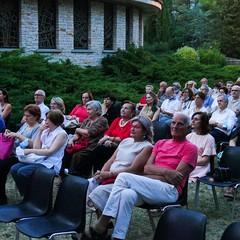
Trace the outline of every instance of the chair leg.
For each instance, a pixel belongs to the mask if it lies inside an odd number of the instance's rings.
[[[215,186],[212,186],[212,191],[214,199],[216,209],[219,210],[219,207],[217,195]]]
[[[153,231],[155,232],[156,228],[152,215],[150,209],[147,209],[147,211],[149,218],[150,223]]]
[[[235,209],[235,205],[237,194],[237,192],[238,188],[234,188],[235,192],[234,190],[233,196],[232,209],[232,219],[233,221],[234,217],[235,211],[234,213]]]
[[[195,196],[193,209],[195,212],[198,204],[199,198],[200,181],[198,180],[197,180],[196,185]]]
[[[15,240],[19,240],[19,232],[16,228],[15,235]]]

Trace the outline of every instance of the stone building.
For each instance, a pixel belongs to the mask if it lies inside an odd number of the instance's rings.
[[[113,0],[111,1],[103,0],[7,0],[0,0],[0,51],[7,51],[20,48],[24,48],[25,54],[36,52],[53,56],[54,61],[70,59],[71,62],[84,66],[90,66],[98,65],[103,57],[109,54],[113,54],[118,48],[122,49],[126,49],[128,45],[133,43],[138,47],[143,45],[143,27],[144,17],[161,9],[162,5],[160,0]]]

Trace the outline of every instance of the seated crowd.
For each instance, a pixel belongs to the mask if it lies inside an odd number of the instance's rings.
[[[227,82],[225,87],[223,81],[217,81],[212,88],[208,85],[208,79],[202,78],[200,87],[193,81],[188,81],[182,89],[180,83],[174,82],[171,87],[165,82],[159,83],[160,88],[155,95],[153,85],[147,85],[144,94],[137,105],[128,100],[122,102],[121,106],[114,94],[108,93],[103,96],[103,102],[95,101],[91,92],[86,91],[81,94],[81,103],[75,106],[67,116],[63,99],[59,97],[53,97],[48,108],[44,102],[46,95],[43,90],[37,90],[34,95],[35,104],[30,104],[24,107],[22,120],[19,128],[16,132],[8,130],[11,107],[8,94],[4,89],[0,89],[0,130],[6,138],[14,138],[14,142],[11,157],[0,161],[0,204],[7,204],[6,186],[7,176],[10,172],[22,197],[27,187],[31,173],[37,168],[46,167],[53,170],[63,180],[68,174],[90,179],[87,197],[87,205],[96,211],[98,219],[94,225],[84,231],[82,239],[103,239],[111,219],[116,219],[112,239],[125,239],[133,207],[144,203],[155,204],[172,202],[177,200],[181,195],[183,187],[186,181],[193,182],[198,178],[206,175],[210,169],[210,158],[216,155],[217,145],[224,141],[230,141],[230,145],[234,146],[238,144],[240,129],[239,121],[240,115],[240,83]]]

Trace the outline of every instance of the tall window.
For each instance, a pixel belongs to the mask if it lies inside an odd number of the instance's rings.
[[[88,49],[88,13],[89,9],[88,0],[74,0],[74,48],[77,49]]]
[[[126,48],[128,48],[131,43],[132,39],[131,38],[131,31],[132,33],[131,25],[132,9],[128,7],[126,10]]]
[[[104,3],[104,49],[107,50],[112,50],[113,48],[113,20],[114,22],[113,13],[113,4],[111,3]]]
[[[19,46],[19,7],[18,0],[0,0],[0,47],[3,48],[18,48]]]
[[[56,0],[39,0],[38,3],[39,15],[38,15],[39,35],[39,48],[42,49],[52,49],[56,48]]]

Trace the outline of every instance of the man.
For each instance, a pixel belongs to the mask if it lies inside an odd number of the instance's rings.
[[[161,107],[163,101],[167,99],[167,96],[165,92],[166,92],[167,87],[167,83],[163,81],[161,83],[160,81],[159,88],[160,86],[158,93],[156,94],[158,98],[158,102],[157,106],[160,107]]]
[[[166,93],[167,98],[168,99],[164,100],[161,106],[155,113],[152,120],[153,121],[158,119],[159,121],[168,125],[170,125],[172,120],[173,115],[177,110],[180,103],[180,101],[176,99],[174,95],[174,91],[173,87],[168,87],[166,90],[165,95]]]
[[[36,91],[34,95],[34,99],[36,104],[37,104],[41,111],[41,119],[44,120],[46,119],[46,114],[49,110],[49,109],[44,103],[45,96],[45,92],[44,91],[39,89],[39,90]]]
[[[208,85],[208,79],[207,78],[203,78],[199,81],[201,82],[201,86],[198,90],[199,91],[201,91],[201,87],[203,86],[209,87],[208,88],[208,94],[211,95],[212,91],[212,87],[211,89]]]
[[[181,86],[179,82],[174,82],[172,86],[173,87],[174,95],[177,100],[180,100],[182,92],[180,89],[181,89]]]
[[[227,108],[228,104],[228,97],[225,95],[221,95],[217,97],[218,109],[214,112],[213,113],[209,121],[209,123],[213,128],[213,129],[210,133],[214,138],[216,143],[227,141],[229,140],[229,136],[237,120],[236,115],[231,109]]]
[[[231,100],[229,100],[228,107],[230,109],[234,112],[235,112],[236,116],[238,119],[238,124],[239,126],[240,114],[240,86],[236,85],[233,85],[231,89]]]
[[[106,229],[111,218],[115,218],[115,225],[112,237],[115,239],[125,239],[130,221],[133,207],[141,205],[145,202],[149,204],[156,204],[172,202],[176,201],[181,193],[188,176],[195,167],[197,158],[197,147],[186,140],[186,136],[190,128],[190,121],[189,117],[182,113],[178,112],[174,116],[171,126],[172,140],[161,140],[157,142],[147,163],[144,169],[144,176],[137,175],[129,173],[123,173],[119,174],[114,184],[113,188],[102,215],[93,227],[83,233],[83,239],[95,239],[92,237],[100,237]]]
[[[199,88],[200,92],[204,93],[206,97],[203,105],[206,109],[208,107],[211,108],[211,106],[214,100],[209,94],[209,87],[206,85],[202,85],[200,89]]]
[[[139,113],[143,107],[147,104],[146,99],[146,94],[147,94],[150,92],[153,92],[153,86],[151,85],[146,85],[145,90],[146,93],[145,95],[142,96],[139,102],[136,107],[137,109],[137,114],[139,114]]]

